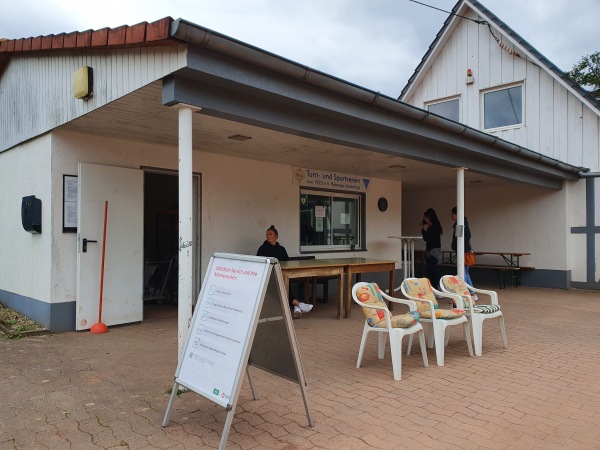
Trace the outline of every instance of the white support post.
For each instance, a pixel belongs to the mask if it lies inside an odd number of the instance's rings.
[[[187,336],[188,329],[192,316],[193,270],[193,190],[192,135],[192,115],[198,108],[180,104],[179,109],[179,238],[178,245],[179,249],[178,264],[178,337],[179,360],[181,358]]]
[[[464,168],[457,168],[457,175],[456,188],[457,196],[456,200],[457,212],[457,229],[463,230],[462,231],[457,238],[456,260],[457,264],[457,274],[464,279],[464,238],[465,240],[464,226]]]

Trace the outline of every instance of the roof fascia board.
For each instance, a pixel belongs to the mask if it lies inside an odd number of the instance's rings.
[[[507,154],[481,142],[471,141],[468,137],[437,131],[437,138],[415,134],[374,123],[369,120],[369,105],[363,105],[362,114],[347,114],[337,113],[293,99],[273,95],[267,96],[258,89],[240,88],[239,83],[226,82],[213,76],[189,76],[191,72],[187,69],[166,78],[163,84],[163,104],[170,106],[183,103],[200,107],[203,114],[341,145],[374,152],[409,158],[450,167],[462,167],[466,165],[473,171],[553,189],[561,189],[563,180],[577,178],[575,173],[565,173],[561,167],[551,167],[539,161],[529,160],[517,154]]]
[[[521,51],[538,66],[545,69],[546,72],[561,85],[574,95],[594,112],[598,115],[600,115],[600,110],[587,99],[569,85],[564,79],[559,76],[544,62],[532,53],[517,40],[507,33],[492,19],[468,0],[464,0],[464,3],[486,21]],[[512,29],[498,18],[498,20],[504,25],[512,31]]]
[[[519,154],[518,160],[532,161],[546,166],[552,170],[559,169],[568,180],[573,173],[579,173],[583,168],[568,165],[525,148],[444,118],[378,93],[362,88],[315,71],[303,76],[306,68],[290,61],[284,62],[295,67],[280,67],[281,62],[267,61],[266,68],[262,58],[266,52],[220,35],[215,38],[208,29],[199,28],[200,35],[193,36],[194,30],[186,22],[185,33],[179,36],[183,40],[188,39],[199,44],[189,46],[187,76],[193,78],[207,73],[225,81],[229,80],[251,89],[261,89],[263,96],[276,95],[321,107],[326,114],[335,112],[352,116],[368,117],[377,127],[390,126],[398,132],[401,128],[409,135],[420,135],[428,139],[451,142],[455,135],[469,136],[468,140],[462,140],[462,145],[469,147],[484,143],[489,152],[499,150],[509,157]],[[252,60],[252,52],[258,52],[256,60]],[[275,55],[266,54],[268,58],[280,58]],[[237,57],[240,53],[244,54],[243,58]],[[239,44],[245,48],[238,49]]]

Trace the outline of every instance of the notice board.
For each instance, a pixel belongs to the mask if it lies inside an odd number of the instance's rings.
[[[309,426],[314,426],[305,387],[305,379],[280,266],[277,259],[245,255],[215,253],[210,261],[175,375],[175,380],[162,425],[167,426],[179,384],[224,407],[228,410],[219,448],[225,449],[244,374],[247,374],[254,399],[258,399],[248,369],[248,364],[298,383],[301,391]]]
[[[244,357],[247,353],[255,327],[256,318],[266,289],[266,281],[271,272],[270,260],[263,258],[232,258],[225,254],[215,254],[210,262],[188,332],[188,336],[176,375],[176,382],[208,398],[221,406],[228,408],[244,365]]]

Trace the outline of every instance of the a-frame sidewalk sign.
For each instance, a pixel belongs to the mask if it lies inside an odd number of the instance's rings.
[[[167,427],[174,400],[180,385],[225,408],[227,412],[219,449],[225,449],[241,387],[244,373],[248,376],[253,396],[256,401],[257,397],[247,366],[251,365],[299,384],[303,399],[309,426],[314,426],[312,415],[308,402],[305,379],[280,266],[278,259],[226,253],[214,253],[209,263],[190,325],[186,341],[175,374],[173,387],[162,425]]]

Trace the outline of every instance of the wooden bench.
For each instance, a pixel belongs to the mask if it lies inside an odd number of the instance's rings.
[[[506,276],[510,275],[511,285],[515,287],[520,285],[520,275],[521,271],[526,270],[533,270],[535,267],[512,266],[504,265],[476,264],[470,267],[473,269],[485,269],[494,270],[498,272],[499,276],[499,284],[501,289],[506,288]],[[456,269],[456,264],[452,263],[443,263],[438,265],[441,267],[451,267]]]

